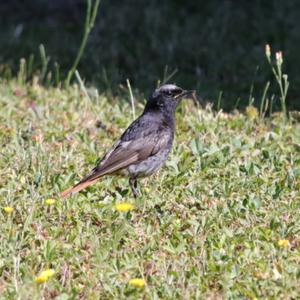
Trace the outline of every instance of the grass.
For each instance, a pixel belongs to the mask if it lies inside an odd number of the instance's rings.
[[[83,55],[77,68],[82,78],[102,89],[111,90],[114,95],[118,95],[120,85],[126,86],[126,79],[129,78],[132,88],[149,93],[158,78],[162,80],[173,73],[172,81],[191,89],[196,88],[204,100],[215,101],[222,90],[219,105],[228,111],[233,110],[237,105],[240,110],[248,105],[249,87],[253,86],[252,93],[255,98],[255,106],[260,103],[261,92],[266,82],[270,80],[269,93],[278,95],[278,85],[273,83],[273,75],[264,56],[264,46],[269,42],[274,52],[281,50],[286,59],[283,72],[289,75],[290,87],[286,102],[288,109],[300,109],[300,78],[299,74],[300,56],[299,22],[300,6],[297,0],[282,1],[278,0],[263,2],[259,0],[244,2],[210,0],[212,1],[153,0],[146,1],[101,1],[95,25],[90,35]],[[40,61],[39,45],[43,43],[48,59],[47,70],[52,72],[52,82],[57,82],[55,74],[59,74],[62,82],[66,77],[72,66],[83,38],[83,32],[88,32],[85,24],[87,11],[87,0],[60,1],[28,0],[0,1],[1,20],[0,43],[0,74],[8,73],[12,67],[14,75],[18,72],[20,59],[30,60],[33,73],[46,65]],[[281,110],[280,96],[276,96],[274,103],[274,110]],[[44,81],[49,82],[47,76]]]
[[[176,143],[166,166],[156,175],[140,182],[143,196],[134,201],[126,179],[107,177],[81,193],[63,201],[57,197],[59,192],[74,183],[94,166],[97,159],[102,156],[132,120],[131,104],[129,95],[115,99],[90,91],[82,93],[76,85],[64,90],[52,87],[44,88],[35,81],[27,85],[1,79],[0,84],[0,140],[1,144],[0,177],[0,299],[227,299],[296,299],[300,293],[300,270],[299,266],[300,244],[299,236],[300,226],[300,125],[291,119],[286,124],[276,114],[270,119],[259,119],[252,107],[245,115],[237,112],[230,114],[199,109],[186,100],[178,110]],[[53,269],[56,274],[44,283],[36,283],[35,278],[45,269]],[[134,204],[135,208],[128,212],[118,212],[114,206],[125,201]],[[127,283],[134,278],[145,279],[146,287],[135,287]],[[137,115],[142,111],[144,100],[138,97],[136,104]],[[4,207],[13,207],[10,213]],[[45,201],[50,198],[57,201]]]

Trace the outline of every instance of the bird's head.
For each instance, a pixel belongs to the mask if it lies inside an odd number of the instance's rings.
[[[170,110],[175,111],[175,109],[178,103],[184,98],[188,98],[194,95],[196,91],[189,90],[185,90],[179,87],[174,84],[165,84],[156,89],[151,96],[148,102],[146,107],[158,108],[159,109]]]

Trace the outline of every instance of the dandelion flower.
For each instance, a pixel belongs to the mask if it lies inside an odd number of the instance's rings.
[[[289,240],[285,239],[282,239],[278,241],[278,246],[284,248],[286,248],[290,246],[290,244]]]
[[[53,276],[54,276],[55,272],[53,269],[49,269],[42,271],[39,275],[39,276],[35,278],[35,281],[38,283],[43,283],[47,281]]]
[[[53,276],[55,273],[56,272],[52,269],[48,269],[43,271],[40,273],[40,275],[45,276],[49,278]]]
[[[55,204],[56,200],[54,199],[49,198],[51,199],[46,199],[45,202],[47,205],[51,205]]]
[[[125,202],[117,204],[116,203],[115,208],[116,210],[122,212],[126,212],[131,210],[134,209],[134,205],[128,202]]]
[[[39,283],[43,283],[47,281],[48,281],[49,277],[45,276],[46,275],[42,276],[41,275],[35,278],[35,282]]]
[[[146,284],[145,280],[141,278],[134,278],[130,280],[129,281],[129,285],[140,288],[144,287]]]
[[[12,213],[14,210],[14,208],[12,207],[6,206],[8,207],[4,207],[3,210],[8,214]]]

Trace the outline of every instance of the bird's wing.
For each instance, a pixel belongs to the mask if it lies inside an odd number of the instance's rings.
[[[97,181],[97,179],[107,174],[111,174],[127,167],[132,164],[134,164],[144,160],[153,155],[166,146],[169,140],[169,134],[149,134],[149,135],[141,137],[137,139],[127,140],[119,140],[94,169],[77,184],[73,187],[65,191],[61,195],[64,197],[68,195],[79,191],[92,184]]]
[[[87,177],[92,180],[97,177],[116,172],[132,164],[134,164],[144,160],[153,155],[156,154],[165,143],[167,139],[161,138],[158,136],[154,137],[150,135],[141,138],[127,141],[120,141],[114,146],[112,150],[107,153],[102,161],[93,170]]]

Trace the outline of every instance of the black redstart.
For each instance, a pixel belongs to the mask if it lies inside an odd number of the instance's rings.
[[[130,125],[119,139],[93,170],[78,183],[74,186],[62,192],[60,196],[65,197],[73,193],[76,193],[94,183],[101,177],[105,175],[124,175],[129,177],[129,183],[135,198],[139,194],[137,188],[137,178],[149,176],[155,172],[164,164],[167,159],[172,147],[174,137],[175,125],[175,113],[177,105],[183,98],[195,95],[195,91],[188,91],[172,84],[165,84],[155,90],[149,99],[145,107],[143,114]]]

